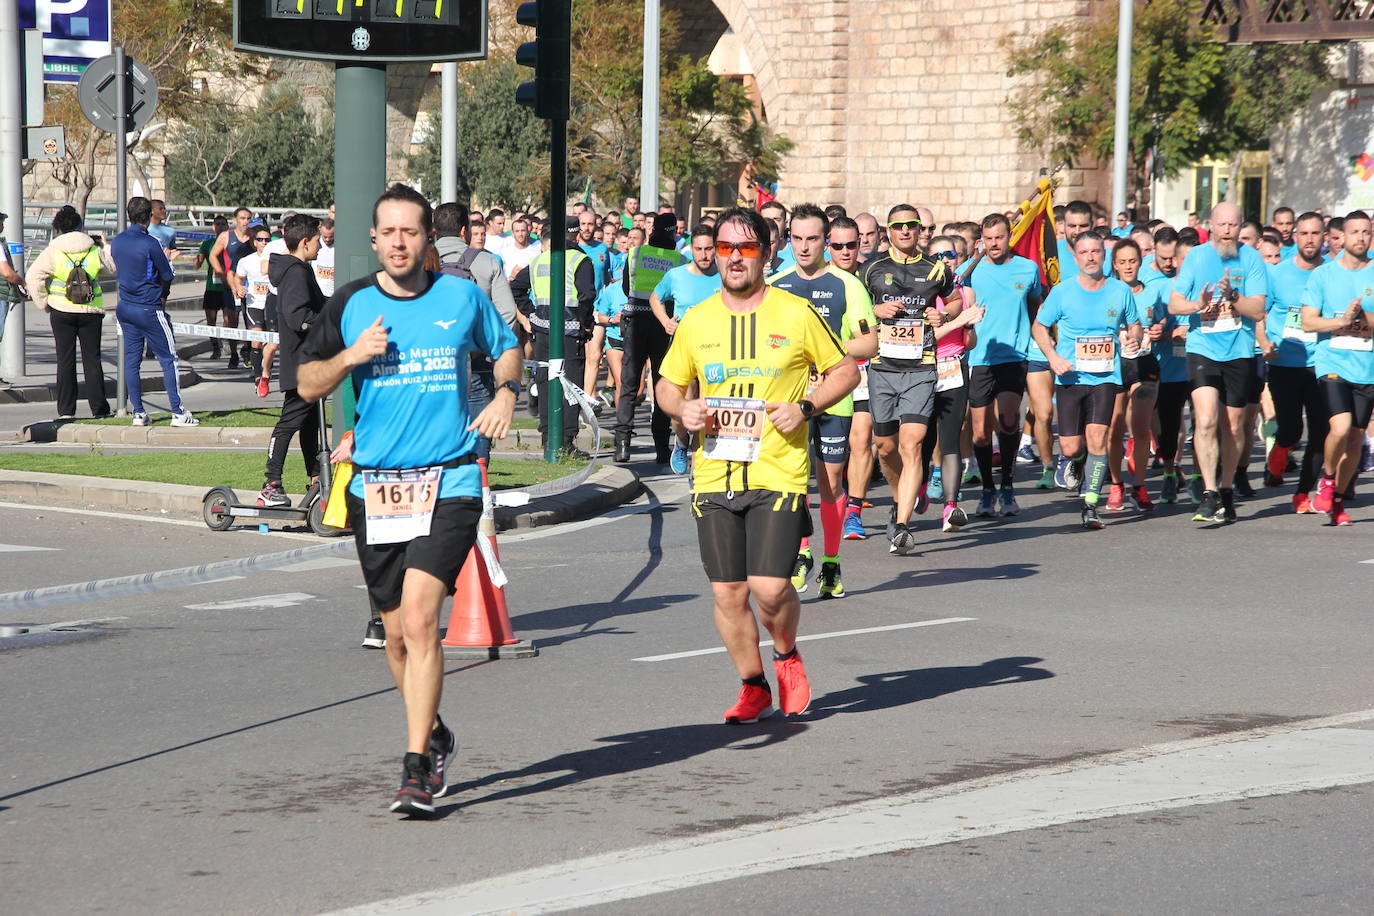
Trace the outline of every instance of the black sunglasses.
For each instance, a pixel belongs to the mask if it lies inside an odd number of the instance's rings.
[[[890,229],[903,230],[915,230],[921,228],[922,224],[918,218],[910,220],[891,222],[887,225]]]
[[[260,242],[266,243],[271,241],[270,235],[267,237],[255,237],[253,240],[255,243]]]
[[[855,241],[843,242],[830,242],[829,247],[834,250],[849,250],[858,249],[859,243],[856,239]]]

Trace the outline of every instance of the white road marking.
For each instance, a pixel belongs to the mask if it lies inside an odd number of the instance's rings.
[[[294,573],[344,567],[358,567],[357,559],[337,557],[324,557],[305,561],[287,566],[279,567],[270,571]]]
[[[60,548],[41,547],[24,545],[4,544],[0,544],[0,553],[7,552],[31,552],[54,551]]]
[[[1325,719],[1171,743],[1056,766],[1037,768],[828,809],[789,819],[562,862],[449,888],[379,902],[343,911],[348,914],[537,914],[632,899],[750,876],[1063,824],[1146,812],[1374,782],[1374,730],[1339,726],[1374,720],[1374,709]]]
[[[39,512],[72,514],[86,517],[107,518],[128,521],[138,521],[204,529],[208,530],[203,521],[199,522],[156,515],[146,515],[135,513],[123,513],[90,509],[83,509],[28,503],[0,501],[0,509],[30,510]],[[321,539],[317,535],[269,530],[268,534],[272,536],[308,540],[317,542]],[[258,534],[256,529],[243,528],[234,533],[247,533]]]
[[[187,605],[183,607],[190,610],[212,610],[267,609],[290,607],[315,600],[315,596],[305,593],[283,593],[215,602]]]
[[[952,623],[973,621],[977,618],[953,617],[946,618],[832,632],[819,634],[810,634],[797,637],[797,642],[825,639],[932,626]],[[723,647],[711,648],[637,658],[631,660],[646,662],[654,662],[721,653],[727,650]],[[773,645],[773,641],[767,640],[759,642],[759,648]]]

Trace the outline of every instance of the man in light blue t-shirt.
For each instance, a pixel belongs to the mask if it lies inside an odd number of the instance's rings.
[[[1268,284],[1267,267],[1256,249],[1238,243],[1242,215],[1235,203],[1223,202],[1212,209],[1210,241],[1191,250],[1180,268],[1169,305],[1170,314],[1188,317],[1186,349],[1194,415],[1194,448],[1205,491],[1193,521],[1230,523],[1236,521],[1233,486],[1218,486],[1218,482],[1229,483],[1238,461],[1239,444],[1245,440],[1243,426],[1246,406],[1260,385],[1255,355],[1256,347],[1255,324],[1265,319]]]

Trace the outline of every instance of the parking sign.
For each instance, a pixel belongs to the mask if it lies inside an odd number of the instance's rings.
[[[77,83],[89,62],[112,53],[111,34],[112,15],[111,0],[19,0],[19,28],[36,29],[43,33],[44,62],[44,81]]]

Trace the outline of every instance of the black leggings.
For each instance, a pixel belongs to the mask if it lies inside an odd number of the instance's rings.
[[[960,470],[950,473],[951,468],[961,469],[960,447],[962,430],[967,413],[969,386],[969,369],[966,361],[962,364],[963,384],[957,388],[935,392],[932,413],[928,428],[933,427],[935,434],[927,433],[922,442],[922,459],[923,479],[929,480],[930,467],[937,441],[942,450],[942,473],[947,495],[956,494],[962,474]]]
[[[1159,383],[1156,409],[1160,424],[1160,432],[1157,444],[1158,455],[1164,462],[1172,462],[1177,454],[1179,433],[1182,427],[1183,409],[1190,399],[1191,383],[1187,381]]]
[[[1270,365],[1268,379],[1270,393],[1274,404],[1277,426],[1275,445],[1290,449],[1295,448],[1303,434],[1303,415],[1305,411],[1308,436],[1307,444],[1299,475],[1298,492],[1309,492],[1315,484],[1318,472],[1324,460],[1324,444],[1329,428],[1328,409],[1314,370],[1306,367],[1289,367]]]
[[[294,388],[285,390],[280,418],[273,430],[269,445],[269,453],[265,474],[268,483],[280,482],[284,465],[292,437],[298,433],[300,438],[300,445],[308,476],[312,478],[320,474],[319,450],[320,431],[317,405],[303,400]]]
[[[669,349],[671,339],[655,316],[647,310],[622,314],[622,335],[624,343],[621,365],[622,390],[617,406],[615,432],[617,439],[633,435],[633,422],[640,380],[646,363],[650,364],[652,384],[656,385],[660,377],[661,362]],[[650,426],[652,438],[657,452],[667,454],[670,425],[669,417],[658,406],[655,397]]]

